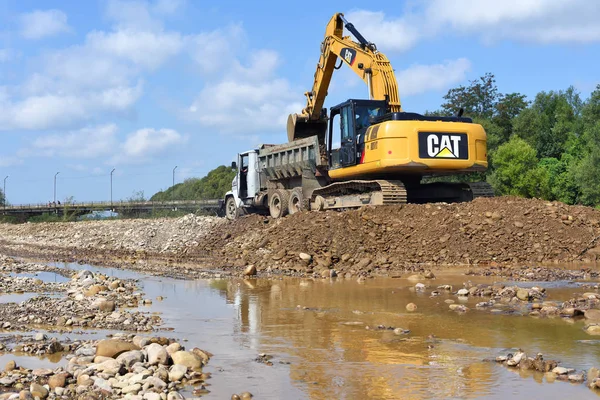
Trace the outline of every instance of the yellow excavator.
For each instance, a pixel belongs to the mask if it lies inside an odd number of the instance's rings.
[[[488,169],[486,135],[482,126],[463,116],[461,111],[455,116],[428,116],[403,111],[398,92],[398,85],[390,61],[349,22],[342,13],[336,13],[327,25],[312,89],[306,93],[306,106],[301,113],[288,116],[287,127],[288,144],[266,145],[238,155],[238,161],[231,167],[238,168],[238,173],[225,199],[225,215],[231,219],[245,212],[260,212],[267,209],[274,218],[305,209],[317,210],[354,208],[364,205],[379,205],[384,204],[470,201],[477,197],[492,197],[494,191],[486,182],[456,183],[444,182],[422,183],[424,177],[460,174]],[[368,99],[350,99],[327,110],[323,106],[334,71],[340,68],[345,63],[367,84]],[[343,35],[344,27],[354,36],[357,42]]]

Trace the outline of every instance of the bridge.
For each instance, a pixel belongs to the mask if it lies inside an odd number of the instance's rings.
[[[43,204],[29,204],[0,206],[0,214],[25,218],[46,214],[55,214],[62,215],[66,214],[77,215],[81,215],[105,211],[112,211],[119,214],[128,215],[137,215],[161,210],[182,211],[196,212],[201,211],[207,212],[218,215],[223,215],[224,205],[224,200],[219,199],[209,200],[185,200],[163,201],[126,201],[104,202],[77,202],[58,204],[49,203]]]

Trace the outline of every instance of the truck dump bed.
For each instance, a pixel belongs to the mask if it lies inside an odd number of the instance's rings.
[[[272,180],[301,176],[304,169],[309,169],[314,172],[317,167],[323,167],[327,165],[327,159],[324,146],[319,144],[317,135],[306,138],[297,140],[285,144],[260,148],[258,156],[259,171],[264,174],[267,179]]]

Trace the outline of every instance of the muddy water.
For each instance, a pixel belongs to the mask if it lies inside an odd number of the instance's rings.
[[[464,302],[471,310],[463,315],[452,312],[444,301],[449,298],[458,301],[456,296],[448,295],[434,297],[413,291],[414,283],[403,279],[373,279],[360,283],[354,280],[267,279],[249,280],[199,280],[187,281],[145,276],[134,272],[77,265],[60,265],[65,268],[98,270],[109,275],[140,280],[147,298],[153,299],[153,305],[141,309],[161,313],[165,328],[173,329],[160,334],[182,340],[187,348],[198,346],[215,354],[205,371],[212,372],[207,399],[223,399],[244,391],[250,391],[259,399],[356,399],[507,398],[598,398],[583,385],[547,381],[541,374],[521,373],[484,360],[520,347],[530,355],[541,351],[546,357],[560,360],[562,366],[584,369],[600,365],[600,347],[596,338],[582,331],[583,322],[557,318],[535,318],[527,316],[527,310],[509,314],[474,309],[479,298]],[[590,291],[570,282],[547,283],[548,300],[566,300],[576,293]],[[494,279],[447,275],[428,283],[432,285],[451,284],[458,288],[466,281],[491,283]],[[392,331],[373,329],[379,324],[411,330],[408,335],[395,335]],[[253,361],[260,352],[272,355],[272,366]],[[418,311],[407,313],[404,306],[410,302],[417,304]],[[92,336],[102,336],[106,332],[96,331]],[[165,300],[157,301],[156,296],[163,296]]]

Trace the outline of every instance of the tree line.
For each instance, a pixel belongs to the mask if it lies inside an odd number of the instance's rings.
[[[496,85],[494,74],[488,73],[478,79],[448,91],[440,110],[430,114],[454,115],[463,107],[465,116],[473,117],[474,122],[482,124],[487,134],[489,170],[482,174],[468,177],[468,179],[483,178],[493,186],[497,195],[511,195],[556,200],[569,204],[600,206],[600,83],[587,99],[582,99],[580,93],[572,86],[564,90],[539,92],[531,102],[521,93],[500,93]]]

